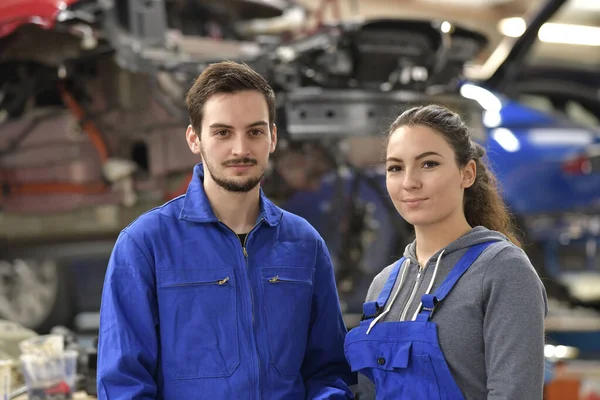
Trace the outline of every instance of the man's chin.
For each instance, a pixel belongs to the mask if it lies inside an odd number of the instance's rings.
[[[254,178],[250,179],[246,178],[242,179],[233,179],[215,180],[218,185],[224,189],[230,192],[239,193],[246,193],[256,188],[261,183],[262,177],[258,178]]]

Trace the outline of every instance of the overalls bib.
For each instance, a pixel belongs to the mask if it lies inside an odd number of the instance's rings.
[[[404,257],[395,264],[385,285],[377,300],[363,304],[364,317],[359,326],[348,332],[345,342],[345,354],[353,372],[359,372],[375,383],[376,399],[427,400],[464,400],[464,396],[454,381],[439,344],[436,324],[430,321],[431,315],[436,306],[445,298],[459,279],[477,258],[492,242],[485,242],[471,247],[453,268],[434,294],[423,294],[422,299],[422,309],[417,316],[415,321],[377,323],[377,317],[383,312],[404,262]],[[386,309],[391,308],[391,302]]]

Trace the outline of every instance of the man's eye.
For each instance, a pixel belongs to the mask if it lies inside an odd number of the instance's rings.
[[[262,134],[263,132],[262,130],[254,129],[256,130],[251,130],[250,132],[253,136],[257,136]]]
[[[223,136],[227,135],[228,131],[224,130],[220,130],[220,131],[215,132],[215,135],[219,136]]]

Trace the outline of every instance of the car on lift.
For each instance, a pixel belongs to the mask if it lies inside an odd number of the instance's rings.
[[[176,8],[191,2],[121,2],[117,5],[93,1],[27,1],[31,4],[54,4],[54,11],[43,14],[38,10],[21,16],[20,22],[46,21],[34,27],[29,23],[3,30],[0,68],[4,68],[1,108],[5,110],[0,130],[0,179],[3,184],[0,268],[0,315],[43,331],[57,324],[69,324],[77,312],[98,310],[104,272],[116,234],[138,214],[184,191],[194,160],[178,137],[187,122],[182,99],[189,81],[210,61],[228,58],[246,61],[270,79],[279,95],[278,121],[281,143],[263,187],[281,206],[306,218],[324,236],[334,260],[341,298],[349,326],[355,323],[371,277],[399,256],[411,236],[410,227],[397,215],[385,194],[384,175],[379,161],[381,134],[400,110],[413,104],[435,102],[459,111],[473,129],[474,138],[486,146],[506,199],[525,234],[526,245],[552,296],[580,304],[591,299],[573,297],[562,281],[564,269],[591,269],[599,264],[592,244],[598,242],[597,220],[600,179],[597,168],[598,125],[582,122],[582,115],[593,114],[599,102],[573,89],[579,81],[540,74],[522,62],[536,44],[538,29],[570,3],[565,0],[546,0],[489,80],[463,80],[462,70],[486,46],[485,36],[447,21],[382,19],[326,25],[299,38],[263,37],[264,18],[286,18],[285,7],[266,2],[262,24],[251,25],[256,15],[240,16],[254,7],[223,11],[207,0],[208,13]],[[14,9],[0,6],[0,27],[14,20]],[[547,100],[553,107],[540,110],[539,98]],[[577,64],[566,68],[582,80]],[[599,75],[589,74],[588,89]],[[260,3],[239,1],[229,4]]]
[[[415,103],[440,102],[460,112],[473,128],[473,138],[486,147],[489,161],[498,178],[503,196],[520,228],[525,248],[543,279],[550,296],[573,305],[582,305],[600,308],[600,291],[594,288],[600,276],[600,253],[597,249],[600,242],[600,172],[598,168],[598,149],[600,145],[599,75],[597,67],[597,47],[551,43],[541,40],[539,32],[547,32],[548,27],[572,29],[573,19],[590,18],[590,10],[577,8],[582,4],[571,1],[544,1],[518,39],[507,38],[481,69],[479,79],[463,80],[456,84],[456,92],[451,101],[433,97],[384,99],[385,92],[377,98],[366,90],[361,110],[351,89],[314,91],[303,99],[303,108],[291,102],[298,114],[290,114],[291,127],[299,134],[323,136],[334,131],[345,137],[369,128],[351,116],[358,114],[364,121],[390,107],[394,111],[378,121],[392,121],[398,109]],[[411,238],[411,230],[400,221],[385,195],[384,172],[380,164],[370,167],[355,168],[349,161],[342,172],[335,170],[324,178],[318,189],[298,190],[282,206],[308,219],[325,237],[337,261],[341,297],[347,312],[359,319],[365,292],[374,275],[398,257]],[[386,65],[384,56],[372,53],[363,59],[364,66]],[[461,40],[474,48],[482,46],[474,35],[458,35]],[[390,43],[381,38],[379,42],[391,55]],[[479,108],[456,98],[471,99],[479,104]],[[461,52],[455,49],[451,53],[460,60]],[[377,132],[385,130],[385,125],[376,127]],[[365,67],[374,75],[377,69]],[[426,88],[412,93],[427,93]],[[409,24],[399,23],[399,30]],[[394,49],[393,54],[400,54],[400,49]],[[451,86],[452,80],[442,79]],[[371,50],[378,47],[370,42]],[[496,55],[506,53],[500,60]],[[322,113],[330,113],[326,120]]]

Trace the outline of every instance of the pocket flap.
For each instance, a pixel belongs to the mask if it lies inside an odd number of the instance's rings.
[[[345,350],[347,359],[353,372],[359,371],[363,369],[372,368],[387,370],[392,370],[396,368],[405,368],[408,366],[412,344],[409,342],[388,342],[375,339],[376,340],[364,340],[348,343]]]
[[[233,276],[231,268],[219,268],[217,269],[167,269],[159,271],[159,284],[161,288],[176,286],[180,286],[208,284],[223,285],[233,282]]]
[[[264,280],[266,280],[271,283],[297,283],[312,284],[313,282],[314,268],[298,267],[263,267],[261,270],[261,274]]]

